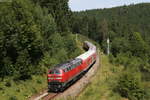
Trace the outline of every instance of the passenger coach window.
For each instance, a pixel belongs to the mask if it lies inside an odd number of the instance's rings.
[[[80,64],[80,62],[78,62],[78,67]]]
[[[67,69],[64,69],[64,72],[67,72]]]
[[[83,62],[79,62],[79,65],[83,64],[81,63]]]
[[[73,68],[74,68],[77,66],[73,65],[72,64]]]
[[[67,68],[67,71],[69,71],[69,68]]]

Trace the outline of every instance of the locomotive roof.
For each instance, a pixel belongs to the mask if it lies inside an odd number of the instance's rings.
[[[55,66],[54,69],[58,68],[63,69],[67,68],[77,63],[82,62],[82,59],[78,58],[73,59],[62,63]]]
[[[96,52],[93,50],[89,50],[91,51],[88,51],[85,53],[77,57],[79,59],[85,60],[86,59],[94,53]]]

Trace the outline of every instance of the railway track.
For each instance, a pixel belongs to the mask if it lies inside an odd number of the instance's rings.
[[[51,100],[58,96],[60,93],[50,93],[46,92],[36,97],[31,98],[28,100]]]
[[[61,93],[49,93],[49,94],[42,98],[40,99],[45,100],[52,100],[53,99]]]

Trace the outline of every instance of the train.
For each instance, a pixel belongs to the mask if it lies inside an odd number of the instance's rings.
[[[97,55],[96,46],[91,43],[87,41],[85,41],[83,46],[87,51],[84,53],[73,59],[57,65],[53,67],[54,68],[48,70],[47,78],[48,84],[48,91],[59,92],[64,91],[67,86],[73,82],[74,82],[84,73],[96,62]]]

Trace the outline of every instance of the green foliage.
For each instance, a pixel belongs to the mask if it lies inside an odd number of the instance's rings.
[[[109,37],[111,41],[111,51],[114,56],[118,55],[117,54],[117,53],[126,52],[128,51],[132,53],[133,56],[141,57],[143,59],[150,55],[149,51],[150,45],[148,41],[150,40],[148,37],[149,37],[149,23],[150,17],[146,16],[150,11],[149,7],[149,3],[145,4],[141,4],[126,6],[113,8],[107,9],[99,9],[83,11],[74,13],[74,18],[77,20],[74,20],[73,25],[74,27],[78,27],[75,25],[82,25],[83,22],[84,24],[84,20],[81,19],[84,18],[89,19],[85,21],[91,26],[95,26],[96,24],[96,28],[89,27],[85,30],[89,32],[82,32],[82,27],[79,27],[77,28],[79,33],[81,34],[85,34],[89,36],[93,39],[100,43],[102,45],[106,43],[105,39]],[[95,23],[91,23],[93,20],[94,17],[96,21],[93,22]],[[104,49],[107,47],[103,46],[103,50]],[[146,11],[144,10],[147,9]]]
[[[130,38],[131,38],[131,43],[132,49],[131,50],[133,54],[133,56],[136,56],[141,58],[144,59],[148,58],[149,52],[149,47],[145,41],[143,39],[140,34],[141,33],[136,32],[135,33],[134,32]]]
[[[7,87],[11,87],[11,82],[9,81],[7,81],[5,85]]]
[[[48,13],[52,14],[52,15],[54,18],[56,22],[58,27],[57,28],[59,32],[62,32],[69,31],[70,24],[69,23],[71,22],[70,18],[71,20],[71,16],[72,14],[69,8],[68,4],[69,0],[31,0],[34,1],[36,3],[38,3],[42,8],[46,8],[48,9]]]
[[[23,80],[30,79],[33,74],[40,74],[45,73],[47,69],[46,68],[54,65],[76,56],[79,50],[76,46],[76,43],[73,36],[69,36],[70,32],[66,32],[65,33],[66,29],[62,30],[65,25],[62,25],[68,22],[67,17],[69,13],[68,2],[67,0],[47,1],[38,1],[38,3],[33,3],[32,1],[28,0],[13,0],[13,1],[8,4],[10,5],[4,4],[6,3],[1,3],[0,10],[0,50],[1,54],[0,55],[0,78],[4,79],[5,76],[13,76],[15,81],[16,80]],[[42,5],[43,4],[48,3],[48,2],[54,6],[50,6]],[[65,32],[58,33],[59,29]],[[69,24],[66,24],[66,28],[68,28]],[[56,6],[57,3],[59,3],[59,7],[58,5]],[[63,16],[66,18],[61,18]],[[57,7],[57,9],[54,8]]]
[[[11,100],[19,100],[15,97],[17,96],[12,96],[8,99]]]
[[[111,51],[114,56],[115,56],[119,53],[126,52],[130,52],[130,48],[131,48],[129,41],[123,37],[119,38],[117,37],[113,39],[111,43]]]
[[[8,77],[4,79],[5,80],[0,82],[0,88],[1,86],[2,90],[0,90],[0,96],[1,100],[10,100],[8,99],[12,100],[10,99],[15,100],[25,100],[27,99],[39,91],[40,91],[46,88],[47,86],[47,80],[45,76],[46,75],[33,75],[32,78],[32,80],[20,81],[12,81],[10,77],[8,79]],[[5,84],[9,84],[10,82],[11,86],[5,86]]]
[[[145,100],[145,95],[146,95],[143,87],[141,83],[141,79],[140,75],[136,74],[138,73],[130,72],[129,71],[124,73],[123,73],[118,82],[118,84],[116,88],[116,91],[124,97],[129,98],[131,100]]]
[[[1,2],[0,5],[0,53],[0,80],[0,96],[1,100],[23,100],[28,98],[35,93],[36,93],[46,87],[47,85],[45,74],[47,73],[48,68],[52,68],[56,64],[62,63],[62,62],[75,57],[81,53],[80,49],[77,46],[74,35],[70,31],[69,33],[70,28],[71,16],[71,12],[68,5],[68,0],[36,0],[38,1],[32,0],[12,0],[12,2],[6,3]],[[16,95],[18,96],[13,96]]]
[[[4,8],[0,10],[2,11],[1,16],[1,23],[0,25],[3,27],[0,29],[3,34],[2,33],[1,40],[2,42],[0,48],[1,46],[2,57],[2,61],[1,63],[2,69],[1,71],[6,73],[1,73],[1,77],[18,73],[18,75],[15,75],[19,78],[24,79],[31,77],[32,70],[31,66],[37,64],[43,55],[42,51],[43,45],[43,40],[42,33],[39,27],[40,27],[33,18],[36,16],[32,13],[36,11],[35,10],[36,6],[32,4],[33,3],[29,1],[15,0],[8,6],[4,6]]]
[[[45,55],[44,60],[43,58],[43,63],[48,66],[54,66],[54,65],[59,63],[62,62],[67,61],[65,60],[71,59],[76,56],[80,54],[80,51],[76,44],[74,36],[73,36],[69,33],[62,33],[64,34],[68,34],[65,36],[61,36],[60,34],[56,33],[54,34],[50,37],[50,44],[52,44],[48,47],[50,48],[50,52],[46,52]]]
[[[39,84],[42,84],[42,81],[41,80],[37,80],[38,85]]]
[[[101,43],[106,40],[107,40],[108,36],[108,24],[106,19],[103,19],[98,25],[98,29],[99,39],[100,41],[99,42]]]
[[[88,85],[81,93],[76,99],[77,100],[100,100],[98,99],[103,100],[124,100],[124,98],[117,94],[118,93],[113,92],[113,88],[116,86],[117,80],[122,72],[124,71],[122,71],[123,69],[119,66],[115,66],[110,63],[109,63],[108,59],[109,61],[108,57],[101,52],[100,59],[101,57],[101,62],[102,62],[100,67],[98,67],[97,71],[92,78],[90,84],[88,84]],[[67,99],[70,100],[75,100],[73,99]],[[111,69],[113,68],[114,70]],[[115,73],[114,71],[115,69]]]
[[[107,43],[106,39],[110,37],[110,49],[111,55],[109,55],[109,61],[115,65],[118,66],[118,65],[122,65],[124,66],[124,70],[126,73],[125,75],[124,73],[117,84],[119,86],[118,90],[121,95],[128,98],[132,100],[141,100],[147,98],[145,97],[148,92],[144,90],[144,88],[138,84],[143,84],[149,82],[150,77],[150,36],[149,31],[150,33],[150,28],[149,24],[150,18],[148,14],[150,13],[150,3],[142,3],[144,4],[131,5],[127,6],[117,7],[106,9],[96,9],[78,12],[74,12],[74,20],[72,25],[73,27],[72,28],[73,32],[81,34],[88,36],[93,39],[100,44],[105,54],[107,50]],[[138,78],[133,76],[137,76],[138,74],[130,72],[130,70],[133,71],[137,72],[141,74],[141,77]],[[84,17],[86,20],[86,24],[83,19]],[[149,88],[146,84],[145,88]],[[83,30],[82,32],[83,28],[82,26],[84,26],[84,32]],[[111,69],[115,72],[113,68]]]
[[[33,70],[30,65],[31,65],[31,62],[29,61],[31,61],[27,50],[22,51],[20,52],[16,62],[16,67],[15,65],[16,69],[16,71],[19,73],[15,73],[17,77],[15,78],[24,80],[30,78],[31,78],[31,71]]]
[[[66,38],[64,39],[65,47],[67,48],[66,52],[67,50],[67,54],[69,58],[70,59],[81,54],[81,50],[80,50],[78,46],[77,48],[77,44],[74,36],[70,34],[67,34]]]

